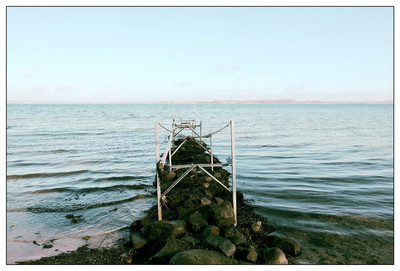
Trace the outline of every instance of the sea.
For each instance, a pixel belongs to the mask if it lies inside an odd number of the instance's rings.
[[[7,263],[36,259],[74,249],[92,240],[95,247],[110,246],[120,231],[129,226],[131,222],[145,216],[145,210],[156,204],[155,188],[152,184],[155,178],[155,122],[170,130],[173,119],[180,120],[193,119],[202,124],[202,135],[219,130],[234,120],[237,187],[255,208],[256,212],[266,217],[277,231],[297,240],[303,246],[303,253],[296,261],[301,264],[394,264],[394,125],[392,104],[152,104],[7,104],[7,129],[6,184]],[[229,126],[213,135],[214,154],[223,162],[231,162],[231,132]],[[167,130],[160,127],[160,153],[165,149],[168,134]]]

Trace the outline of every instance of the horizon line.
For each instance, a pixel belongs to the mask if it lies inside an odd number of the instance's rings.
[[[18,100],[13,100],[7,101],[7,104],[393,104],[393,101],[329,101],[311,100],[301,101],[289,99],[282,99],[272,100],[265,99],[267,100],[224,100],[202,101],[145,101],[141,102],[137,101],[40,101]]]

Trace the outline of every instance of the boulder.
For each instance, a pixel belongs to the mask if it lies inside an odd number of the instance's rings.
[[[231,257],[235,252],[236,251],[236,247],[232,242],[225,238],[221,236],[213,234],[210,234],[205,240],[205,244],[224,253],[227,257]]]
[[[273,248],[266,248],[261,251],[261,263],[264,264],[276,265],[277,264],[288,264],[288,261],[284,253],[281,249],[275,247]]]
[[[173,221],[161,220],[163,221],[158,221],[152,222],[146,225],[142,228],[142,234],[147,237],[151,240],[161,240],[165,241],[169,238],[173,238],[185,232],[186,230],[186,222],[183,220],[177,220]]]
[[[292,256],[298,256],[300,255],[302,251],[302,247],[301,246],[297,241],[277,232],[273,232],[267,236],[268,245],[271,247],[276,247],[280,248],[283,252]]]
[[[218,172],[213,175],[216,179],[220,180],[221,176],[221,173]]]
[[[258,255],[255,249],[249,248],[238,247],[235,253],[235,258],[241,259],[245,261],[256,262],[258,257]]]
[[[190,215],[188,219],[189,224],[193,230],[197,232],[198,231],[207,226],[208,226],[208,224],[206,220],[204,218],[199,211],[196,211],[196,212]]]
[[[236,246],[247,242],[247,240],[245,236],[236,229],[234,227],[230,226],[231,227],[226,228],[224,232],[224,236],[230,240]]]
[[[193,214],[198,211],[198,212],[202,214],[202,215],[206,220],[208,217],[208,215],[211,209],[210,210],[210,206],[199,206],[190,208],[179,207],[177,208],[178,214],[178,219],[181,220],[187,220],[191,214]]]
[[[213,225],[209,225],[201,232],[200,237],[200,238],[205,239],[211,234],[219,235],[219,230],[220,232],[219,228]]]
[[[223,228],[228,227],[234,225],[235,222],[234,211],[230,202],[224,202],[222,203],[211,207],[214,220],[215,220],[216,226]]]
[[[200,199],[201,203],[202,206],[211,205],[211,201],[207,198],[203,197]]]
[[[240,232],[246,236],[250,236],[250,230],[248,228],[242,227],[241,229],[240,227]]]
[[[203,249],[195,249],[191,250],[188,250],[177,253],[169,262],[170,264],[193,265],[206,265],[227,264],[237,264],[236,260],[228,257],[216,251],[207,250]]]
[[[180,239],[191,244],[198,244],[202,242],[198,239],[192,236],[190,236],[188,235],[183,237]]]
[[[213,194],[210,190],[206,189],[203,191],[205,191],[205,195],[209,198],[210,198],[214,195]]]
[[[261,221],[257,221],[257,222],[252,224],[251,227],[252,231],[255,232],[259,232],[261,229],[262,222]]]
[[[240,259],[237,259],[238,264],[241,265],[251,265],[255,263],[245,261]]]
[[[147,244],[147,239],[143,237],[141,233],[138,231],[131,231],[130,234],[130,238],[134,249],[138,249],[142,247]]]
[[[169,261],[174,255],[180,251],[183,251],[189,248],[189,244],[187,242],[173,238],[169,238],[163,248],[152,257],[150,258],[149,263],[165,264],[169,262]]]
[[[145,218],[143,219],[137,220],[131,223],[130,228],[130,230],[138,230],[140,229],[147,224],[151,222],[151,220]]]
[[[176,177],[176,173],[172,171],[171,171],[166,174],[166,178],[168,181],[172,180]]]

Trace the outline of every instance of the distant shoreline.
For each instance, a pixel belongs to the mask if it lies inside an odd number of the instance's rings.
[[[80,101],[12,101],[7,101],[7,104],[393,104],[393,101],[366,101],[362,102],[348,101],[321,101],[315,100],[307,101],[285,100],[224,100],[202,101],[181,101],[177,102],[173,101],[150,101],[144,102],[126,101],[105,101],[103,102],[99,101],[95,102],[85,101],[78,102]]]

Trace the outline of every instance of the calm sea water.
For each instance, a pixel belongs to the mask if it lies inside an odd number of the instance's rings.
[[[305,251],[299,259],[300,263],[357,264],[393,264],[394,199],[393,180],[393,105],[213,105],[198,104],[196,108],[197,119],[203,121],[203,133],[216,130],[234,119],[236,134],[237,186],[256,207],[256,211],[277,225],[278,230],[300,241]],[[144,216],[143,211],[156,204],[153,192],[155,153],[155,121],[170,128],[172,116],[172,105],[7,105],[7,244],[40,242],[107,234],[127,226],[134,220]],[[215,153],[222,161],[230,158],[230,132],[226,129],[213,138]],[[193,105],[175,105],[175,117],[193,118]],[[69,214],[82,217],[83,221],[76,223],[65,217]],[[165,144],[167,136],[165,132],[161,137]],[[12,257],[15,252],[9,252],[7,257]]]

